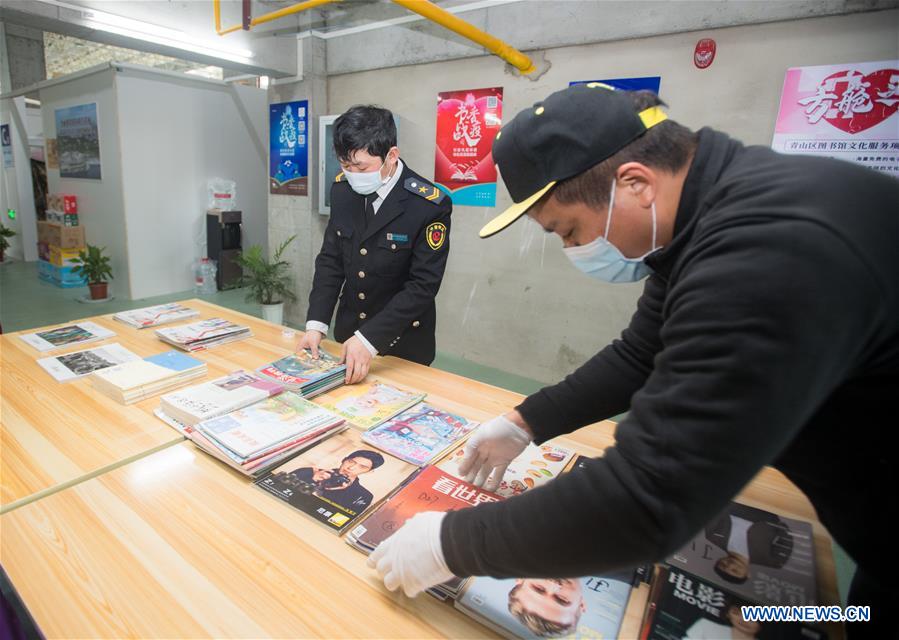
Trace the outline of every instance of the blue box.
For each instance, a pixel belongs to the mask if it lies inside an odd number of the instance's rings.
[[[47,261],[38,260],[38,278],[62,288],[73,288],[87,286],[86,278],[80,274],[73,273],[73,267],[58,267]]]

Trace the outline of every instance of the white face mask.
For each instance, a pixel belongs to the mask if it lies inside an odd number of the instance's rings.
[[[612,283],[635,282],[649,275],[652,270],[643,260],[656,249],[657,221],[655,203],[651,205],[653,230],[651,250],[639,258],[626,258],[617,247],[607,240],[611,221],[617,180],[613,180],[606,225],[604,234],[588,244],[562,249],[566,255],[576,267],[589,276]]]
[[[345,171],[344,175],[353,190],[361,195],[368,195],[373,193],[383,185],[389,181],[390,177],[382,178],[380,173],[386,162],[386,157],[381,166],[376,170],[368,172],[355,172]]]

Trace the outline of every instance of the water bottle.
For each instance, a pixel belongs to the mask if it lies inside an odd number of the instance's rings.
[[[195,278],[194,293],[206,295],[215,293],[217,291],[216,278],[216,273],[217,269],[215,263],[206,256],[197,262],[195,266],[194,273]]]

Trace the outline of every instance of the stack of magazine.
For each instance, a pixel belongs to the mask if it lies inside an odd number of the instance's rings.
[[[246,476],[258,477],[271,468],[292,457],[305,448],[345,428],[345,423],[343,419],[291,392],[284,392],[222,416],[203,421],[188,431],[187,435],[202,449]]]
[[[42,352],[105,339],[113,337],[115,333],[93,322],[85,321],[51,329],[20,335],[20,339],[34,348]]]
[[[184,320],[198,316],[199,312],[177,303],[171,303],[134,310],[120,312],[113,315],[113,319],[138,329],[147,328]]]
[[[139,360],[134,360],[97,371],[91,377],[94,388],[106,395],[124,404],[130,404],[177,388],[191,381],[206,375],[207,368],[205,363],[180,352],[172,350]]]
[[[319,350],[320,358],[313,358],[310,351],[306,349],[295,354],[288,355],[258,369],[258,374],[264,378],[274,381],[289,390],[308,398],[328,391],[344,383],[346,366],[339,363],[338,359],[323,350]]]
[[[139,356],[117,343],[77,351],[53,357],[42,358],[37,360],[38,365],[48,372],[57,382],[69,382],[103,369],[115,366],[125,362],[141,360]]]
[[[159,329],[154,333],[163,341],[185,351],[196,351],[239,340],[252,336],[249,327],[236,324],[227,320],[219,318],[213,318],[175,327]]]
[[[362,437],[364,441],[408,462],[419,466],[427,464],[442,454],[476,427],[478,423],[469,421],[463,417],[446,412],[427,403],[422,402],[385,422],[366,431]]]
[[[316,399],[318,404],[344,417],[348,422],[361,429],[370,429],[393,417],[424,399],[425,394],[402,390],[375,380],[343,387]]]
[[[674,637],[729,637],[732,631],[755,637],[816,639],[827,637],[820,629],[794,623],[746,623],[740,614],[740,606],[752,605],[811,606],[817,604],[813,534],[811,524],[738,503],[730,503],[727,508],[713,519],[684,547],[666,559],[656,576],[645,615],[641,637],[658,640]]]
[[[224,415],[280,393],[284,390],[282,386],[241,370],[214,380],[163,395],[160,401],[160,411],[183,425],[191,427],[202,421]]]

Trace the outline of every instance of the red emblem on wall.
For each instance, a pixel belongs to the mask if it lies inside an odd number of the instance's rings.
[[[710,66],[714,60],[716,53],[716,43],[714,39],[707,38],[699,40],[695,46],[694,55],[694,63],[697,68],[704,69]]]

